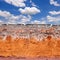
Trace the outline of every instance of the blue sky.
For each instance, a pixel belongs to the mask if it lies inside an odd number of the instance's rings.
[[[27,24],[31,23],[36,24],[60,24],[60,0],[0,0],[0,23],[13,24]]]

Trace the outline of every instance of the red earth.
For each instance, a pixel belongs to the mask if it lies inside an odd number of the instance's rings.
[[[36,60],[41,60],[41,58],[40,57],[47,57],[47,59],[46,60],[48,60],[48,57],[51,58],[51,60],[52,60],[53,57],[60,57],[60,38],[56,39],[51,37],[51,36],[48,36],[47,38],[42,40],[42,41],[38,41],[35,39],[34,38],[26,39],[26,38],[16,38],[16,39],[12,40],[12,37],[11,36],[7,36],[5,40],[2,40],[2,38],[0,38],[0,56],[3,56],[0,58],[0,60],[4,60],[5,59],[5,60],[9,60],[10,59],[11,60],[12,59],[12,60],[19,60],[19,59],[15,59],[15,58],[9,58],[9,57],[16,57],[19,58],[19,57],[25,57],[23,60],[25,59],[25,60],[29,60],[29,58],[35,58],[35,59],[30,59],[30,60],[35,60],[36,59]],[[45,58],[43,59],[42,60],[45,60]],[[25,59],[25,58],[28,58],[28,59]],[[4,59],[3,57],[5,57]],[[8,57],[6,58],[6,57]],[[55,58],[54,58],[55,59]],[[59,59],[60,60],[60,59]]]

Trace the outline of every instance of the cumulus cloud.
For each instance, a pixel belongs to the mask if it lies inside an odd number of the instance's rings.
[[[0,16],[5,18],[6,19],[13,20],[17,20],[18,18],[18,16],[14,16],[14,15],[7,11],[4,11],[0,10]]]
[[[47,16],[47,20],[50,22],[56,22],[60,21],[60,11],[50,11],[49,14],[51,14]]]
[[[33,24],[46,24],[46,21],[43,21],[35,20],[30,22]]]
[[[31,20],[31,16],[30,15],[26,16],[20,15],[20,18],[18,19],[22,20],[18,23],[22,23],[25,24]]]
[[[48,15],[47,18],[48,21],[51,22],[55,22],[60,21],[60,16],[52,16]]]
[[[25,7],[24,9],[20,8],[19,11],[23,14],[31,14],[29,15],[40,13],[40,10],[35,7]]]
[[[10,13],[9,12],[0,10],[0,16],[6,17],[10,16]]]
[[[32,3],[32,0],[30,0],[31,5],[34,7],[36,7],[36,5],[33,1]]]
[[[29,15],[26,16],[22,15],[18,15],[16,16],[7,11],[4,11],[0,10],[0,17],[4,17],[3,20],[7,20],[3,23],[12,24],[21,23],[25,23],[31,20],[31,16]],[[2,20],[1,19],[1,21],[2,21]]]
[[[60,11],[50,11],[49,13],[52,15],[56,15],[60,14]]]
[[[18,7],[25,7],[25,5],[24,1],[27,1],[25,0],[4,0],[6,3],[11,4]]]
[[[13,23],[17,22],[15,21],[18,20],[18,16],[14,16],[14,15],[7,11],[4,11],[0,10],[0,17],[3,17],[2,21],[5,20],[7,20],[2,23],[9,23],[9,22]]]
[[[0,20],[0,25],[4,23],[2,22],[4,21]]]
[[[50,0],[50,4],[56,6],[60,6],[60,4],[58,4],[58,2],[54,0]]]

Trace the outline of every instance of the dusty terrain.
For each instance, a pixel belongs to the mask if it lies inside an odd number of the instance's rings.
[[[7,36],[5,41],[4,42],[1,38],[0,41],[0,56],[9,57],[9,56],[12,57],[12,56],[17,57],[60,57],[60,38],[57,40],[53,38],[50,36],[49,36],[45,39],[41,40],[43,41],[38,41],[33,38],[28,39],[22,38],[21,39],[19,38],[20,39],[17,38],[14,40],[13,41],[11,36]]]
[[[48,58],[44,57],[36,58],[19,58],[11,57],[3,58],[5,57],[0,57],[0,60],[60,60],[60,58]]]
[[[59,26],[55,26],[55,25],[50,27],[50,26],[47,25],[47,27],[44,25],[40,26],[39,24],[39,27],[38,27],[34,25],[26,25],[28,26],[22,25],[24,26],[18,25],[4,25],[0,26],[0,60],[10,60],[8,59],[13,60],[60,60],[60,27]]]

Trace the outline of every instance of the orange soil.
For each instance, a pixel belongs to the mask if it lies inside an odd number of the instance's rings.
[[[8,57],[9,56],[22,57],[52,57],[59,56],[60,58],[60,38],[59,40],[55,39],[50,36],[49,36],[45,39],[41,40],[43,41],[38,41],[33,38],[27,39],[23,38],[25,39],[21,38],[23,39],[19,38],[20,39],[17,38],[13,40],[12,41],[12,37],[11,36],[7,36],[5,41],[2,40],[2,38],[0,38],[0,56]]]

